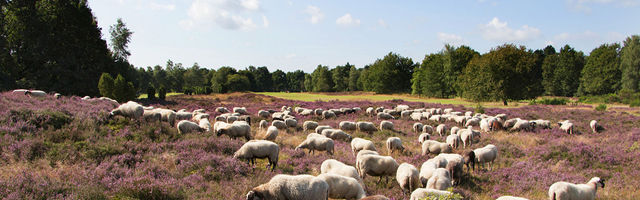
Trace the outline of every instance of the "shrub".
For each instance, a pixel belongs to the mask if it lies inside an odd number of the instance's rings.
[[[631,107],[640,107],[640,99],[636,99],[636,100],[631,101],[629,105]]]
[[[115,78],[114,85],[113,96],[115,100],[122,103],[123,102],[127,102],[127,101],[135,99],[136,95],[136,91],[132,83],[131,82],[127,82],[123,76],[119,74],[116,79]]]
[[[164,86],[160,86],[158,92],[158,98],[162,100],[165,100],[166,96],[166,92],[167,92]]]
[[[481,114],[485,113],[485,109],[484,108],[481,104],[477,104],[474,110],[475,113],[481,113]]]
[[[151,87],[148,87],[147,90],[147,98],[150,99],[155,99],[155,92],[156,94],[155,88]]]
[[[102,74],[99,80],[98,87],[99,90],[101,95],[105,97],[113,98],[114,83],[114,79],[112,77],[109,73],[102,73]]]
[[[544,98],[540,100],[532,100],[530,103],[530,105],[539,105],[537,104],[546,105],[566,105],[568,102],[568,100],[563,98]]]
[[[607,105],[605,104],[601,104],[599,105],[594,109],[597,111],[606,111],[607,107]]]

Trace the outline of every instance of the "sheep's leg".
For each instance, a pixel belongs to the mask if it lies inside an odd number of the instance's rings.
[[[379,178],[379,181],[376,183],[379,185],[381,183],[382,177],[381,175]]]

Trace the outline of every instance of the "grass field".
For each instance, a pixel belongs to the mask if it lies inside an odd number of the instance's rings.
[[[184,93],[170,92],[172,93],[167,93],[166,95],[167,97],[170,96],[180,95]],[[148,95],[145,93],[141,94],[139,97],[138,95],[138,99],[146,99]],[[156,95],[157,97],[157,94]]]
[[[450,99],[424,98],[403,94],[392,94],[388,95],[384,94],[362,93],[351,94],[335,93],[337,94],[315,93],[294,93],[272,92],[259,92],[256,94],[262,94],[280,98],[293,100],[304,101],[329,101],[333,100],[348,101],[360,100],[379,101],[385,101],[397,99],[401,99],[405,101],[415,102],[434,103],[448,104],[465,105],[476,105],[477,103],[458,98]],[[496,104],[498,103],[492,102],[485,102],[481,104]]]

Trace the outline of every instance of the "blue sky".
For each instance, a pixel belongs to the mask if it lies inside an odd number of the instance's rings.
[[[310,73],[319,64],[332,67],[349,63],[362,67],[391,52],[412,58],[414,62],[421,62],[425,55],[440,51],[446,42],[455,45],[467,45],[481,53],[487,52],[492,48],[505,43],[524,45],[532,49],[540,49],[551,43],[557,49],[567,44],[588,54],[592,49],[604,43],[621,42],[627,36],[640,33],[640,0],[508,0],[503,1],[483,0],[451,0],[447,1],[329,0],[90,0],[89,4],[93,11],[103,32],[103,38],[108,41],[108,28],[120,17],[134,33],[129,48],[132,54],[128,60],[137,67],[163,65],[170,59],[189,67],[195,62],[204,67],[217,69],[222,66],[230,66],[240,69],[250,66],[267,66],[271,72],[277,69],[288,71],[300,69]]]

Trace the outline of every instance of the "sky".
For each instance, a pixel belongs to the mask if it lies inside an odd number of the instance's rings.
[[[131,54],[129,60],[135,67],[164,66],[168,60],[190,67],[197,62],[199,66],[214,69],[225,66],[243,69],[249,66],[267,66],[271,72],[279,68],[286,72],[300,69],[306,72],[312,72],[318,64],[333,67],[349,63],[359,67],[370,64],[392,52],[421,63],[426,54],[441,52],[445,44],[466,45],[481,53],[485,53],[496,47],[506,43],[524,45],[530,49],[540,49],[552,44],[557,50],[567,44],[587,54],[595,48],[605,43],[621,42],[628,36],[640,33],[640,0],[444,0],[440,1],[422,0],[393,1],[385,0],[89,0],[89,4],[102,30],[103,39],[109,41],[109,28],[120,17],[133,33],[129,47]]]

